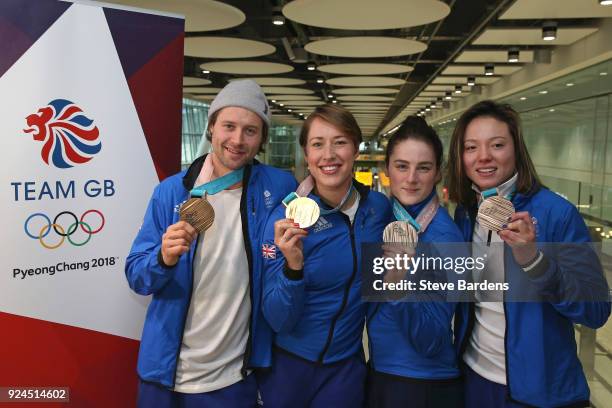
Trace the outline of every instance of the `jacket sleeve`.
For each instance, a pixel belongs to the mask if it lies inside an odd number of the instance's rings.
[[[172,222],[168,217],[169,210],[166,209],[160,198],[160,191],[163,185],[158,185],[155,189],[148,205],[142,225],[134,241],[126,262],[125,272],[130,288],[135,292],[142,295],[154,294],[164,287],[168,281],[172,279],[178,267],[177,266],[169,267],[161,264],[159,259],[161,246],[162,236],[166,229]]]
[[[264,277],[262,307],[264,316],[274,331],[278,333],[286,333],[291,331],[302,315],[305,297],[305,284],[302,271],[290,271],[285,266],[285,259],[282,253],[274,244],[274,222],[282,217],[282,211],[276,209],[268,220],[263,237],[263,245],[267,247],[267,253],[263,261],[263,272]]]
[[[571,206],[565,213],[561,222],[556,223],[554,234],[554,244],[543,244],[542,251],[544,255],[542,259],[535,268],[527,272],[531,280],[536,286],[545,299],[552,299],[551,304],[558,312],[573,322],[593,328],[599,328],[606,322],[610,314],[609,290],[598,255],[591,245],[589,233],[587,228],[575,207]]]

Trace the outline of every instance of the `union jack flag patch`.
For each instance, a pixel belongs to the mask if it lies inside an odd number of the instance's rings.
[[[262,255],[264,259],[276,259],[276,246],[274,245],[266,244],[262,244]]]

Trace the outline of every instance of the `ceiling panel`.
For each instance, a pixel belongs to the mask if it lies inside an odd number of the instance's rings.
[[[473,43],[475,45],[569,45],[597,31],[597,28],[575,28],[559,27],[557,31],[557,39],[553,41],[546,41],[542,39],[542,28],[490,28],[484,31]]]
[[[450,10],[449,6],[441,1],[435,0],[379,0],[375,1],[367,0],[295,0],[283,7],[282,12],[289,19],[310,26],[349,30],[378,30],[417,26],[441,20],[449,14]]]
[[[599,18],[612,17],[612,7],[606,7],[602,6],[595,0],[516,0],[512,6],[507,11],[503,13],[500,19],[560,19],[569,18],[573,19],[578,18]]]

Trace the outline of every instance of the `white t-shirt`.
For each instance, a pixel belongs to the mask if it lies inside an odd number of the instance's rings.
[[[496,299],[486,298],[482,294],[476,293],[477,301],[475,305],[475,324],[465,353],[463,358],[467,365],[479,375],[495,383],[506,385],[505,343],[505,335],[506,323],[504,311],[503,298],[498,291]],[[475,280],[480,281],[487,280],[491,282],[504,282],[504,248],[503,241],[495,232],[491,234],[491,247],[486,246],[489,230],[481,226],[476,221],[473,234],[473,257],[483,256],[486,252],[486,264],[481,276]],[[514,188],[517,178],[516,173],[513,177],[498,187],[498,193],[502,196],[508,195]]]
[[[248,337],[251,311],[248,264],[245,250],[240,213],[240,203],[242,188],[231,190],[225,190],[207,198],[215,210],[215,222],[200,238],[194,257],[193,274],[193,291],[185,326],[176,375],[175,391],[186,393],[196,393],[209,392],[229,386],[241,380],[241,370]]]
[[[360,198],[359,194],[357,192],[353,193],[356,194],[356,198],[351,206],[341,211],[349,217],[351,225],[352,223],[353,225],[355,215],[359,204]]]

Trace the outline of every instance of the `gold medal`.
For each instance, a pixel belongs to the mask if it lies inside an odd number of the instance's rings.
[[[482,202],[478,210],[477,219],[478,223],[487,229],[494,231],[499,231],[503,229],[501,226],[508,223],[508,219],[514,212],[514,208],[512,202],[511,202],[505,198],[498,196],[494,196],[486,199]]]
[[[204,198],[191,198],[180,207],[180,220],[188,222],[191,225],[200,233],[202,233],[208,229],[213,223],[215,216],[214,210],[210,203]]]
[[[383,233],[383,241],[386,243],[396,243],[402,244],[410,248],[415,248],[418,241],[418,233],[414,227],[409,222],[401,221],[394,221],[386,226]]]
[[[294,199],[287,205],[285,213],[286,218],[292,219],[294,222],[299,224],[300,228],[307,228],[315,224],[320,215],[319,205],[312,199],[305,197],[298,197]]]

